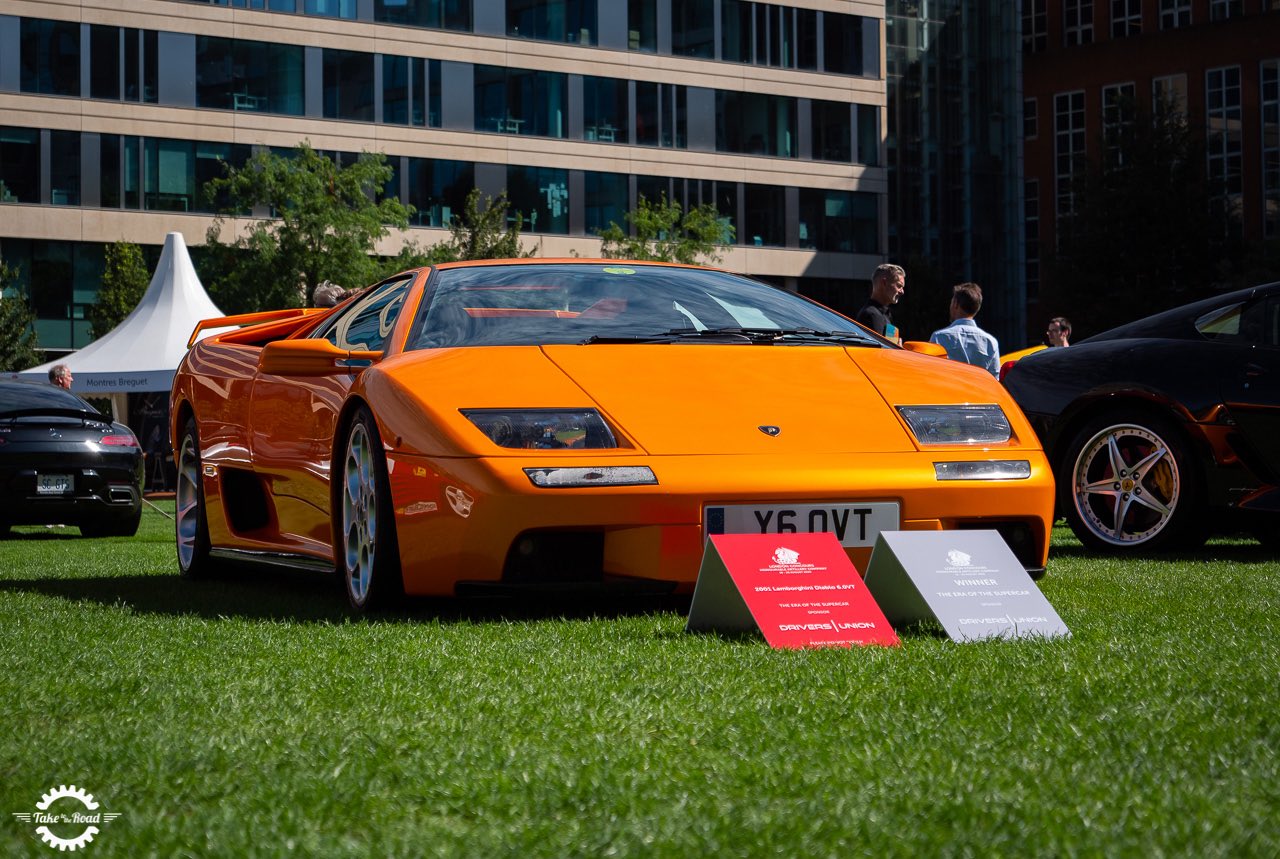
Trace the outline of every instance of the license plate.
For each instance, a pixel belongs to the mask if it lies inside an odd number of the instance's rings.
[[[775,534],[832,532],[844,547],[872,547],[881,530],[897,530],[899,526],[899,505],[892,501],[860,504],[774,505],[735,505],[706,507],[704,520],[706,534]]]
[[[36,490],[38,494],[66,494],[73,491],[73,476],[68,474],[48,474],[37,476]]]

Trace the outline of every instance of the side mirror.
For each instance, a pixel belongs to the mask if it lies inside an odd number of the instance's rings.
[[[938,344],[926,341],[907,341],[902,344],[906,350],[938,357],[946,358],[947,354],[945,348]]]
[[[318,376],[356,373],[381,359],[383,352],[343,350],[324,339],[286,340],[272,341],[263,347],[258,360],[259,371],[264,374],[287,376]]]

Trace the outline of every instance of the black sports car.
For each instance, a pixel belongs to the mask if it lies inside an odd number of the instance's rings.
[[[1057,479],[1060,510],[1083,543],[1091,548],[1121,551],[1185,548],[1197,545],[1215,528],[1251,527],[1265,543],[1280,544],[1280,283],[1272,283],[1193,303],[1129,323],[1064,348],[1047,349],[1024,358],[1012,367],[1004,381],[1042,439]]]
[[[83,536],[129,536],[137,531],[141,512],[140,475],[141,451],[137,440],[128,427],[111,421],[78,396],[47,383],[0,378],[0,534],[19,524],[65,524],[78,526]]]

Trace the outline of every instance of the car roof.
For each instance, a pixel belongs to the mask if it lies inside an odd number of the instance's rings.
[[[1111,329],[1080,341],[1075,345],[1121,339],[1146,338],[1161,338],[1188,339],[1196,336],[1195,321],[1209,311],[1248,301],[1256,296],[1280,293],[1280,282],[1273,282],[1226,293],[1179,306]]]

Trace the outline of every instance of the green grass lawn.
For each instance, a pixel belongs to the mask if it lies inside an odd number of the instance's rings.
[[[176,576],[170,521],[148,509],[137,538],[86,540],[74,529],[22,528],[0,544],[0,812],[0,856],[60,856],[18,818],[54,786],[75,784],[93,793],[105,811],[120,813],[77,855],[90,856],[781,856],[1278,856],[1280,842],[1280,563],[1251,542],[1217,541],[1193,555],[1125,563],[1091,556],[1060,528],[1042,589],[1074,634],[1070,640],[956,644],[922,632],[905,634],[901,648],[773,652],[759,639],[685,635],[682,605],[574,606],[426,603],[374,621],[350,621],[337,584],[289,574],[242,574],[217,582],[186,582]]]

